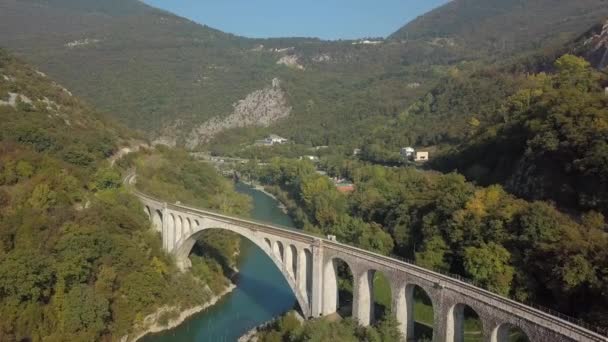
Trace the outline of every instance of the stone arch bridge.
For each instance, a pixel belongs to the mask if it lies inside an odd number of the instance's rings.
[[[190,267],[189,254],[197,239],[207,229],[222,229],[236,233],[249,240],[265,252],[280,270],[294,293],[302,313],[309,318],[318,317],[335,313],[338,307],[337,260],[347,264],[353,275],[353,316],[361,325],[366,326],[374,322],[373,276],[375,272],[381,272],[390,282],[392,297],[392,310],[398,321],[403,334],[408,340],[413,338],[414,321],[413,316],[413,287],[419,287],[427,293],[433,305],[434,315],[433,341],[463,341],[464,318],[463,309],[467,305],[477,313],[482,324],[483,341],[509,342],[509,327],[519,328],[532,341],[558,342],[563,341],[608,341],[606,337],[563,319],[476,287],[466,282],[401,261],[333,241],[270,225],[177,204],[169,204],[134,190],[153,224],[154,229],[161,234],[164,249],[175,257],[177,264],[183,269]]]

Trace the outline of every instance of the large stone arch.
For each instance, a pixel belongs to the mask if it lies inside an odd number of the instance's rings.
[[[265,253],[270,258],[286,280],[292,291],[294,293],[303,315],[307,318],[312,316],[310,302],[304,291],[300,291],[294,276],[290,275],[279,256],[274,251],[274,245],[271,248],[267,242],[269,240],[262,235],[245,228],[227,223],[204,218],[199,221],[200,223],[192,233],[185,236],[176,243],[176,247],[173,252],[178,266],[182,269],[186,269],[192,266],[189,259],[189,255],[197,240],[205,230],[218,229],[230,231],[239,235],[247,239],[253,243]]]

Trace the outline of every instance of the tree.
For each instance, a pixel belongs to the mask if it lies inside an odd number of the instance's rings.
[[[558,72],[557,78],[558,86],[561,87],[574,86],[583,91],[589,90],[591,87],[597,80],[593,73],[591,72],[590,63],[584,59],[570,54],[566,54],[558,59],[555,63],[555,66]]]
[[[480,247],[469,247],[464,250],[464,266],[466,274],[482,286],[493,292],[506,296],[509,292],[514,273],[513,267],[509,264],[510,260],[510,253],[503,247],[493,242],[487,244],[483,243]]]
[[[33,208],[40,210],[46,210],[55,204],[56,198],[56,193],[50,189],[49,185],[45,183],[41,183],[36,186],[28,202]]]
[[[120,187],[122,182],[120,174],[116,169],[112,168],[104,168],[97,171],[93,177],[94,178],[93,185],[93,189],[98,190],[115,189]]]
[[[447,245],[443,239],[439,236],[434,236],[426,241],[421,251],[415,253],[416,259],[416,264],[423,267],[430,269],[444,270],[448,268],[448,266],[445,260],[445,256],[449,250]]]
[[[85,285],[77,285],[68,292],[65,298],[65,303],[63,316],[64,330],[71,333],[82,332],[90,333],[95,338],[99,336],[106,326],[106,322],[110,316],[108,300],[102,296],[94,292],[92,288]]]
[[[4,259],[0,260],[0,299],[10,299],[25,302],[29,301],[32,302],[42,301],[48,299],[51,294],[54,282],[54,277],[53,270],[51,266],[51,260],[45,256],[32,250],[20,249],[9,254]]]

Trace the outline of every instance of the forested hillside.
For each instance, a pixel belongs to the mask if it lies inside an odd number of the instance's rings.
[[[104,6],[55,0],[43,2],[26,0],[0,3],[0,44],[10,47],[74,89],[77,93],[132,127],[143,129],[182,143],[194,127],[215,116],[224,117],[232,113],[233,104],[255,91],[268,86],[274,78],[280,78],[294,110],[283,127],[287,128],[299,124],[303,134],[297,139],[306,142],[333,139],[349,133],[342,126],[353,127],[364,126],[369,116],[383,116],[401,106],[405,98],[419,96],[421,92],[407,85],[413,83],[426,85],[427,72],[400,66],[403,48],[419,52],[410,59],[420,62],[426,57],[438,60],[449,58],[450,52],[437,53],[441,48],[402,47],[398,44],[385,47],[356,46],[348,42],[334,44],[311,39],[257,40],[235,37],[191,22],[168,13],[150,8],[136,1],[126,1],[107,10]],[[286,57],[295,59],[295,63],[277,64]],[[22,29],[22,22],[28,22],[27,30]]]
[[[421,16],[394,33],[390,38],[400,40],[433,40],[448,39],[454,44],[485,53],[495,59],[532,49],[549,50],[574,39],[608,16],[608,7],[604,0],[480,0],[454,0],[441,7]]]
[[[458,169],[468,177],[482,184],[502,183],[513,193],[531,199],[553,200],[561,206],[582,211],[593,210],[608,214],[608,185],[606,181],[608,173],[608,127],[607,95],[601,85],[605,76],[592,69],[585,60],[566,54],[555,62],[557,73],[553,75],[539,74],[527,77],[516,92],[509,96],[497,98],[498,109],[489,117],[471,129],[469,137],[455,149],[436,161],[435,165],[444,170]]]
[[[539,0],[530,2],[500,1],[484,4],[479,1],[454,1],[406,26],[408,40],[399,33],[377,45],[357,44],[356,40],[332,42],[300,38],[268,39],[248,39],[226,34],[132,0],[120,2],[114,1],[9,0],[0,4],[0,44],[13,49],[97,106],[133,128],[141,129],[169,144],[198,145],[197,135],[206,136],[204,123],[211,118],[225,118],[234,112],[233,106],[251,94],[269,86],[274,78],[279,79],[291,110],[288,116],[275,122],[271,128],[241,128],[229,131],[216,140],[222,143],[248,143],[270,132],[280,133],[299,143],[307,145],[348,144],[352,146],[363,145],[370,130],[387,120],[394,120],[417,100],[433,88],[453,68],[475,70],[478,62],[504,46],[523,54],[565,42],[586,31],[608,13],[599,0],[560,1],[558,6]],[[258,103],[252,102],[245,107],[252,109],[245,113],[255,119]],[[497,33],[507,37],[504,44],[494,39]],[[509,29],[519,24],[526,25],[524,30]],[[441,135],[447,132],[429,130],[430,134]],[[509,45],[511,41],[522,42],[518,46]]]
[[[525,302],[540,304],[602,326],[607,327],[606,296],[608,275],[606,271],[608,239],[604,215],[596,211],[568,215],[559,211],[552,203],[527,201],[509,194],[500,186],[478,187],[457,173],[422,172],[414,168],[392,168],[341,159],[325,161],[323,167],[332,176],[345,177],[354,181],[356,191],[348,196],[339,192],[329,178],[318,174],[310,162],[274,158],[270,163],[248,171],[249,175],[264,184],[284,203],[297,223],[306,230],[324,236],[328,234],[335,235],[338,240],[380,253],[409,259],[425,268],[454,273],[470,278],[478,285],[499,294]]]
[[[165,305],[178,310],[206,302],[216,293],[224,289],[227,281],[219,264],[203,256],[193,263],[198,266],[195,275],[179,272],[169,257],[162,251],[159,237],[151,232],[149,221],[142,212],[140,203],[123,188],[119,170],[110,167],[108,157],[133,138],[132,133],[106,120],[60,85],[0,50],[0,183],[0,318],[0,341],[73,341],[118,340],[123,336],[144,329],[143,318]],[[206,179],[206,185],[217,189],[215,195],[235,196],[218,175]],[[187,177],[187,171],[179,167],[181,161],[176,159],[172,162],[179,169],[178,179]]]

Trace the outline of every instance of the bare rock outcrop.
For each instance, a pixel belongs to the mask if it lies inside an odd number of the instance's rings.
[[[599,25],[588,33],[588,37],[584,40],[582,48],[583,54],[596,68],[601,69],[608,67],[608,20],[603,25]]]
[[[271,86],[253,92],[244,99],[239,101],[233,105],[234,108],[233,113],[226,117],[216,117],[209,120],[191,131],[186,140],[186,147],[192,149],[203,143],[207,142],[220,132],[228,129],[252,126],[258,126],[267,127],[278,120],[289,116],[292,109],[288,104],[287,96],[282,89],[280,80],[275,78],[272,82]]]
[[[300,64],[298,55],[287,55],[280,58],[277,62],[277,64],[282,65],[300,70],[305,70],[304,66]]]

